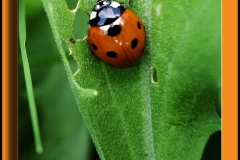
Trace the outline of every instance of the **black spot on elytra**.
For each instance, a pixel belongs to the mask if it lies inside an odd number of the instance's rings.
[[[110,58],[116,58],[117,57],[117,53],[113,51],[110,51],[105,54]]]
[[[131,43],[131,47],[132,49],[136,48],[136,47],[138,44],[138,39],[136,38],[134,38]]]
[[[141,25],[139,21],[137,24],[138,29],[141,29]]]
[[[97,50],[98,49],[96,45],[92,43],[93,44],[91,44],[94,50]]]
[[[115,36],[120,34],[121,30],[121,26],[117,25],[110,25],[110,27],[107,32],[108,35],[111,36]]]

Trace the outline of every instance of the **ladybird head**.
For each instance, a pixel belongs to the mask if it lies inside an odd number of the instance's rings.
[[[94,11],[99,11],[103,8],[109,5],[110,5],[111,1],[110,3],[110,0],[98,0],[95,4],[93,10]]]
[[[123,3],[118,3],[114,1],[112,2],[109,1],[111,0],[98,0],[94,6],[92,11],[90,15],[90,19],[88,23],[91,25],[89,26],[99,26],[108,25],[112,23],[121,16],[121,15],[126,9]]]

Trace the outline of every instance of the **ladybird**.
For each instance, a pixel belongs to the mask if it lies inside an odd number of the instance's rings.
[[[110,2],[110,0],[98,0],[95,5],[90,15],[89,22],[90,27],[88,30],[88,43],[91,50],[99,59],[109,65],[114,67],[121,68],[129,67],[136,63],[140,58],[143,52],[145,46],[146,36],[145,27],[143,23],[139,17],[132,11],[126,8],[123,3],[119,3],[114,1]]]

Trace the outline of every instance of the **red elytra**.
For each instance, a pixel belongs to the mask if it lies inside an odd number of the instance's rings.
[[[146,39],[146,35],[145,28],[140,18],[133,12],[131,10],[125,9],[122,14],[118,17],[111,23],[106,25],[98,26],[91,26],[88,30],[88,40],[89,46],[92,52],[101,60],[107,64],[111,66],[120,68],[129,67],[135,64],[140,58],[143,52],[145,45]],[[112,11],[118,8],[116,7],[123,7],[118,2],[114,2]],[[96,20],[94,16],[98,14],[98,11],[93,11],[93,16],[91,15],[92,20]],[[110,7],[113,2],[108,5],[108,9],[110,5]],[[107,6],[103,6],[102,10]],[[104,20],[108,19],[106,17]]]

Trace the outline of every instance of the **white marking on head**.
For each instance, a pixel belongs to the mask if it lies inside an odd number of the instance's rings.
[[[101,5],[96,5],[97,10],[100,6]]]
[[[116,2],[112,2],[111,5],[113,8],[116,8],[120,6],[120,4]]]
[[[105,0],[103,3],[104,5],[108,3],[106,2]]]
[[[90,15],[90,20],[94,19],[95,17],[96,19],[97,12],[93,11],[92,11]]]

